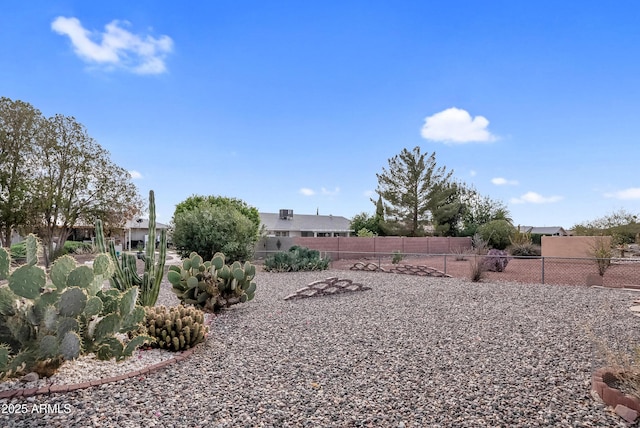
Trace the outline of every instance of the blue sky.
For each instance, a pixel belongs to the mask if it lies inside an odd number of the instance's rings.
[[[0,19],[0,95],[29,102],[48,116],[58,113],[76,117],[119,165],[131,171],[142,196],[155,189],[159,221],[169,222],[176,204],[192,194],[239,197],[265,213],[288,207],[298,213],[351,216],[376,209],[369,199],[377,184],[376,178],[391,156],[419,145],[424,153],[435,151],[437,163],[454,171],[454,177],[476,187],[483,194],[506,202],[516,224],[567,227],[620,209],[640,213],[638,114],[640,110],[640,3],[633,1],[602,2],[434,1],[213,1],[209,2],[127,1],[94,2],[37,0],[28,2],[6,1]]]

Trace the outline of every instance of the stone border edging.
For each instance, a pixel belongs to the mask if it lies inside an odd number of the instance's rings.
[[[592,383],[591,390],[598,394],[604,403],[614,408],[616,413],[630,423],[635,421],[640,411],[640,400],[637,398],[622,392],[618,389],[611,387],[603,380],[608,377],[615,377],[614,370],[605,367],[597,370],[592,374]]]
[[[142,369],[116,376],[97,379],[87,382],[72,384],[53,385],[37,388],[29,388],[15,389],[0,391],[0,399],[6,399],[56,393],[65,393],[77,390],[93,387],[128,379],[137,376],[150,374],[165,368],[170,365],[181,362],[193,354],[196,348],[192,347],[191,349],[182,352],[174,357],[146,367]]]

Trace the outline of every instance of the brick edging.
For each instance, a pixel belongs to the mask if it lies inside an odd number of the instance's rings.
[[[182,352],[174,357],[145,367],[141,369],[130,372],[120,375],[97,379],[81,383],[56,385],[51,385],[39,388],[29,388],[15,389],[0,391],[0,399],[4,399],[22,397],[28,397],[37,395],[57,393],[65,393],[73,391],[102,385],[156,372],[170,365],[183,361],[188,357],[192,355],[196,348],[194,347],[190,349]]]
[[[640,411],[640,400],[637,398],[627,394],[625,394],[618,389],[609,386],[603,379],[606,375],[615,376],[615,370],[606,367],[596,370],[592,375],[592,383],[591,390],[597,393],[604,403],[616,409],[617,414],[620,405],[634,412],[636,417]]]

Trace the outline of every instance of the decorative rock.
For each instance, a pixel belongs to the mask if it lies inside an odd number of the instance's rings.
[[[38,374],[34,372],[30,372],[22,377],[20,380],[22,382],[26,383],[31,382],[35,382],[39,380],[39,376]]]
[[[638,412],[623,405],[619,404],[615,407],[615,413],[617,414],[629,423],[633,423],[637,418],[638,416]]]
[[[369,290],[371,288],[358,283],[353,283],[353,281],[349,279],[340,279],[337,277],[331,277],[324,280],[314,281],[307,286],[299,289],[293,294],[287,296],[284,300],[291,300],[317,296],[332,295],[347,292],[353,292],[358,291]]]
[[[629,308],[630,311],[635,312],[640,312],[640,305],[635,305],[637,306],[633,306]]]

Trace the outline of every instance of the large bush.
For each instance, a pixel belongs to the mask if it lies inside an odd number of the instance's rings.
[[[480,226],[477,231],[481,238],[488,243],[489,246],[496,249],[503,250],[511,243],[510,238],[515,231],[515,227],[506,220],[494,220]]]
[[[178,253],[183,257],[187,257],[193,252],[197,252],[204,260],[211,260],[217,252],[222,252],[230,262],[237,261],[243,261],[251,259],[255,243],[258,237],[257,230],[254,222],[232,205],[214,205],[207,201],[203,201],[195,207],[175,213],[173,223],[173,242]]]
[[[272,255],[265,259],[264,270],[278,272],[326,270],[329,266],[330,259],[321,257],[319,251],[297,246],[293,246],[286,252],[279,252]]]

